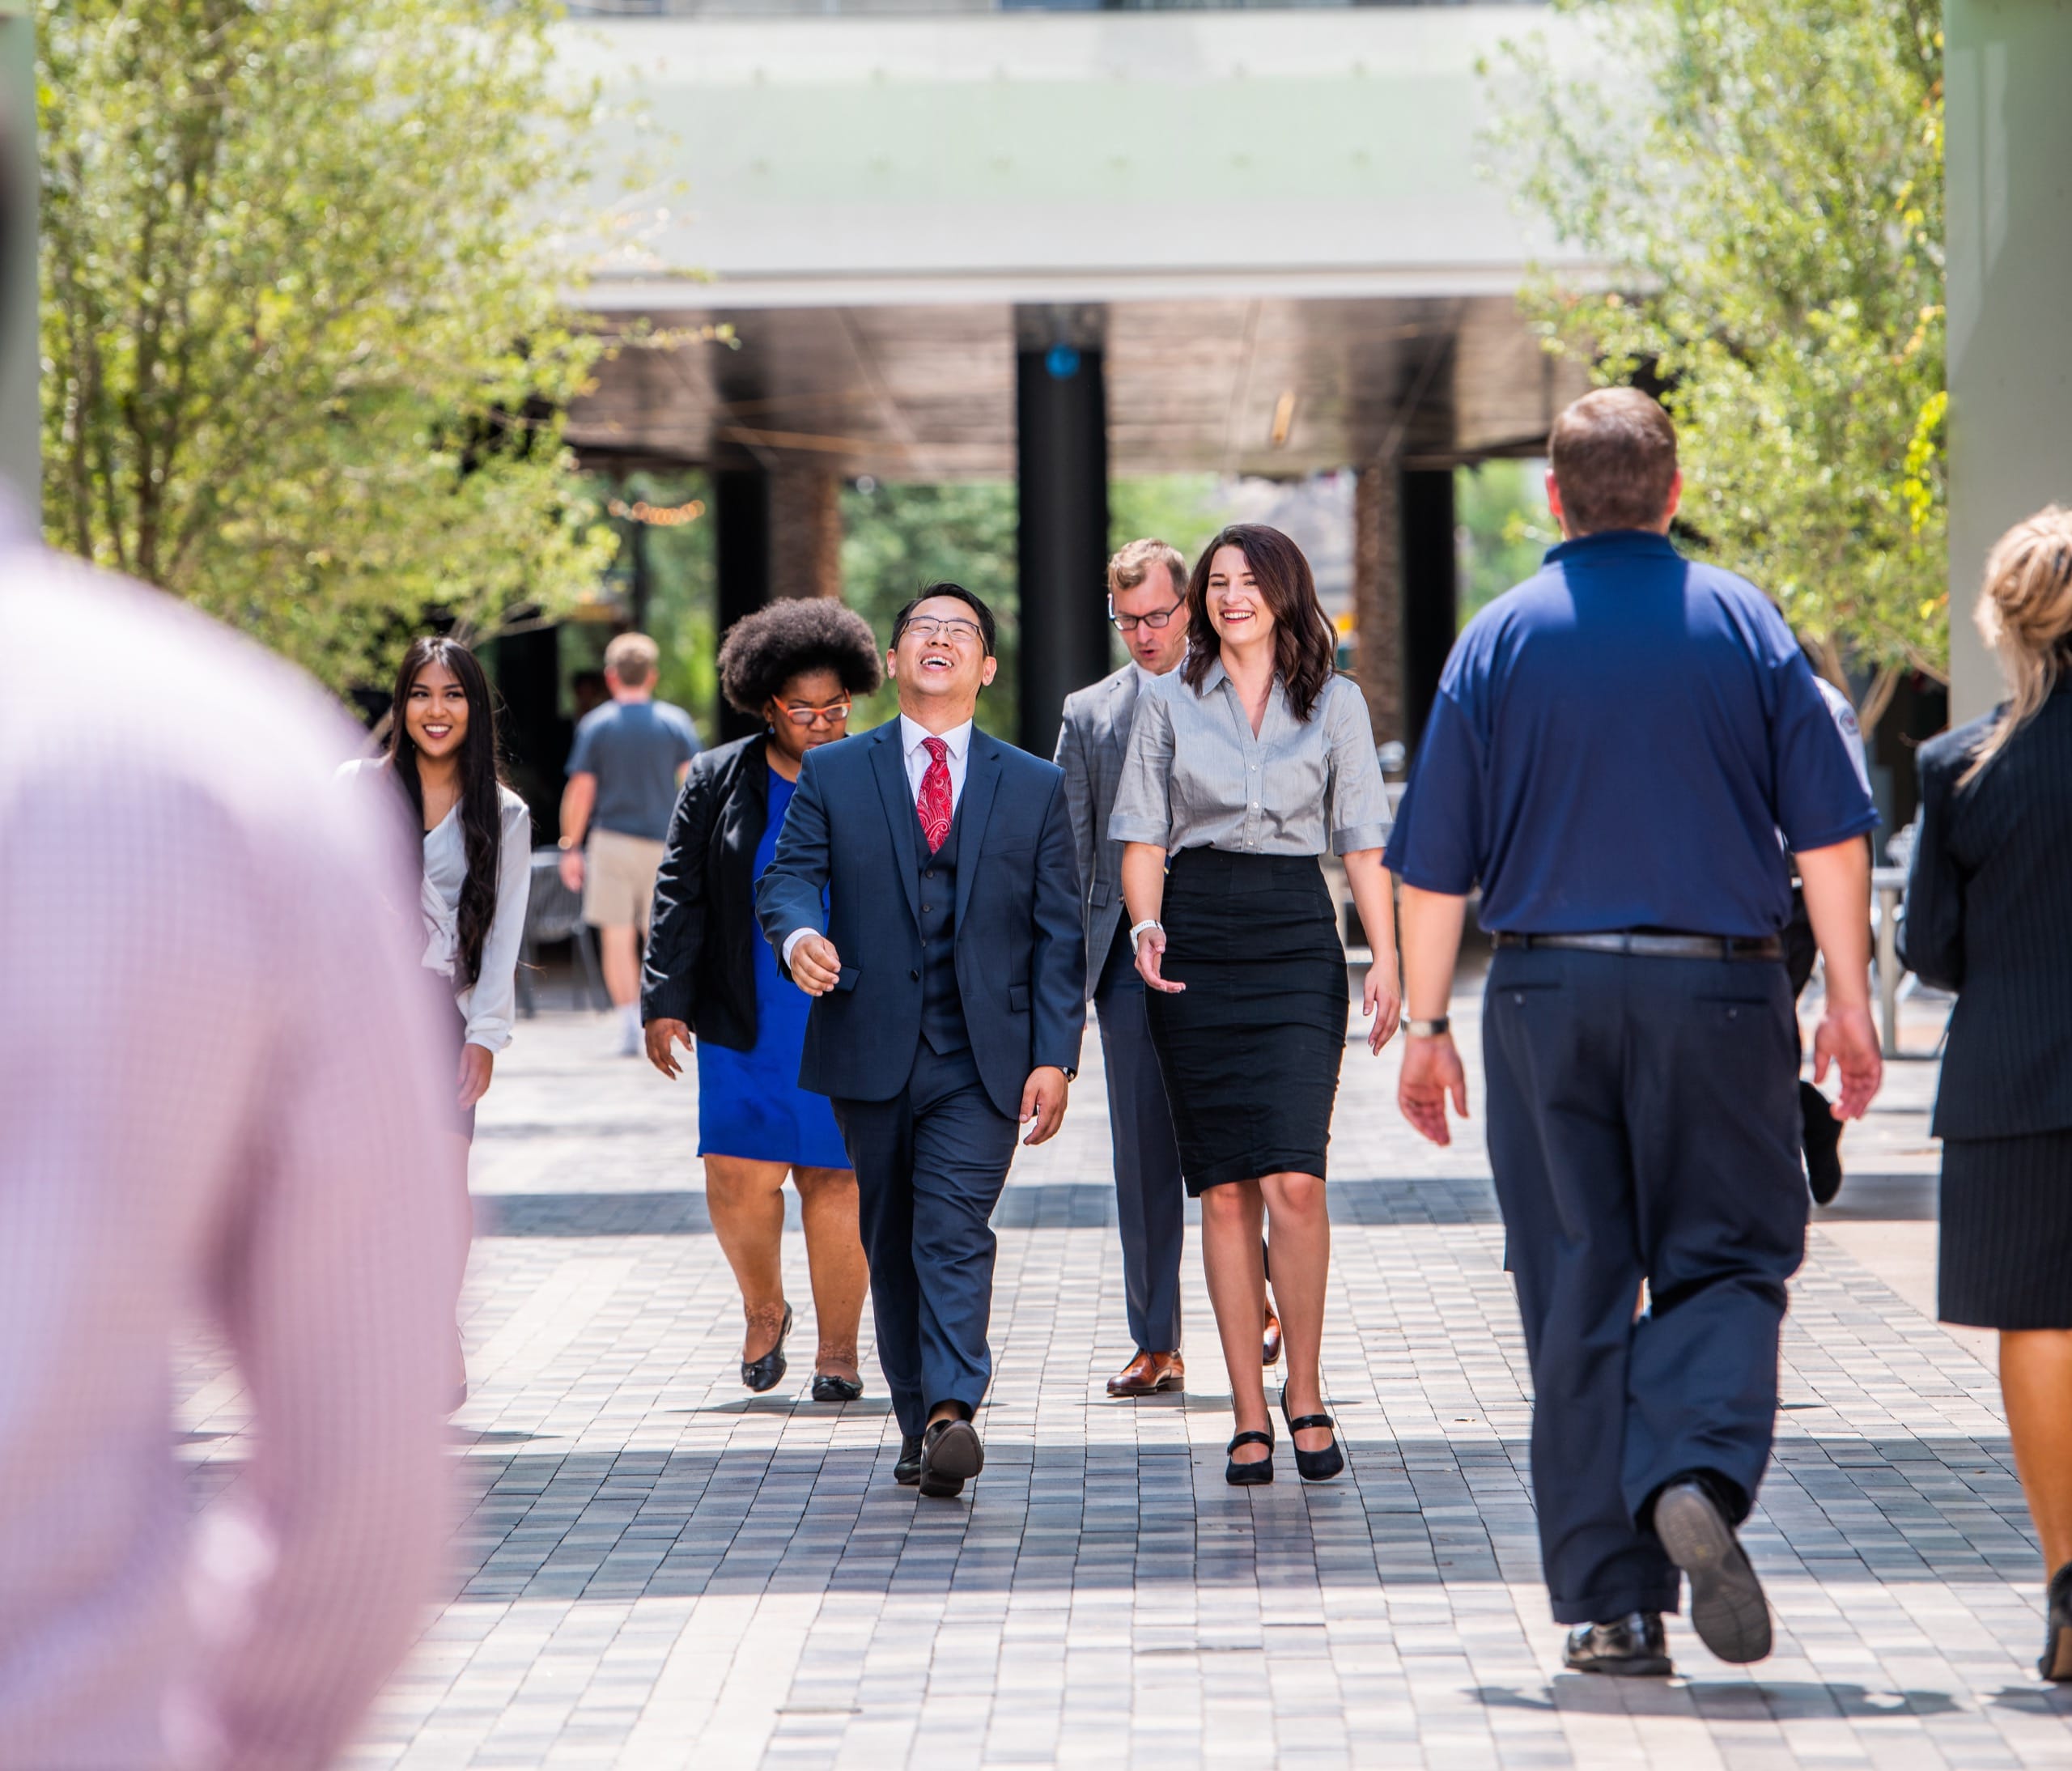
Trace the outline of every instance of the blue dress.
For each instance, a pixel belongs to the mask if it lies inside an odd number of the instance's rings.
[[[801,1090],[797,1082],[810,997],[779,973],[775,953],[759,931],[752,927],[742,936],[752,942],[757,1008],[757,1038],[753,1048],[741,1052],[700,1039],[695,1049],[699,1089],[699,1156],[718,1155],[813,1167],[847,1169],[851,1163],[826,1098]],[[770,773],[767,823],[754,857],[753,876],[758,881],[772,859],[796,784]]]

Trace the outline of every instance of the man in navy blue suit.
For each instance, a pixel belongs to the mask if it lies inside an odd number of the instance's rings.
[[[984,1463],[974,1416],[992,1373],[987,1339],[996,1244],[990,1223],[1023,1123],[1031,1145],[1051,1138],[1062,1119],[1083,1035],[1085,953],[1075,851],[1060,770],[975,729],[978,691],[996,676],[994,616],[980,598],[959,585],[932,585],[896,617],[887,666],[898,690],[900,716],[866,733],[808,753],[775,854],[758,887],[758,916],[792,979],[814,997],[803,1051],[800,1086],[830,1097],[859,1182],[862,1234],[870,1269],[877,1350],[903,1438],[895,1476],[928,1496],[954,1497]]]

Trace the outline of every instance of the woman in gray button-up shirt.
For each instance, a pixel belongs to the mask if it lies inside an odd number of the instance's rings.
[[[1346,986],[1334,904],[1318,861],[1327,844],[1341,855],[1374,956],[1364,997],[1374,1051],[1394,1032],[1399,1006],[1391,900],[1381,859],[1388,809],[1364,697],[1333,669],[1335,642],[1300,549],[1272,529],[1240,524],[1223,530],[1200,557],[1189,587],[1190,658],[1182,669],[1149,684],[1139,701],[1108,835],[1125,843],[1123,887],[1189,1192],[1201,1199],[1205,1272],[1233,1386],[1237,1424],[1226,1478],[1235,1484],[1271,1481],[1272,1438],[1255,1352],[1265,1296],[1260,1229],[1272,1214],[1275,1293],[1284,1323],[1288,1365],[1282,1399],[1301,1474],[1311,1480],[1335,1475],[1344,1462],[1322,1404],[1318,1359],[1329,1255],[1324,1157],[1345,1036]]]

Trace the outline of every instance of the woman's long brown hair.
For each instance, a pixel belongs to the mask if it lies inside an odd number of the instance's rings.
[[[486,674],[473,652],[457,641],[444,636],[422,636],[412,641],[403,656],[394,686],[387,761],[415,813],[413,830],[422,835],[423,801],[416,750],[408,734],[405,712],[411,689],[421,673],[434,662],[445,667],[460,682],[468,703],[468,727],[459,757],[460,804],[466,871],[456,909],[457,970],[461,981],[471,988],[479,981],[482,951],[496,911],[501,859],[500,767],[494,703]]]
[[[1335,668],[1335,638],[1318,599],[1312,571],[1300,548],[1286,534],[1266,525],[1235,523],[1218,532],[1199,554],[1187,586],[1189,650],[1182,675],[1189,686],[1199,690],[1212,660],[1219,655],[1221,643],[1208,613],[1206,595],[1212,563],[1219,550],[1233,546],[1242,553],[1275,621],[1275,661],[1289,704],[1297,720],[1306,722]]]

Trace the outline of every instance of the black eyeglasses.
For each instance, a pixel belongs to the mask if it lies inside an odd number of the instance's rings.
[[[911,618],[900,631],[900,638],[910,634],[925,642],[940,635],[954,643],[983,643],[983,632],[978,622],[958,618],[943,618],[918,617]]]
[[[1156,631],[1166,629],[1175,614],[1184,607],[1184,598],[1164,609],[1141,616],[1118,615],[1115,611],[1113,597],[1108,599],[1109,616],[1112,625],[1120,632],[1126,635],[1134,632],[1140,625],[1147,626]]]
[[[788,721],[796,728],[809,728],[818,724],[836,725],[844,722],[851,709],[851,701],[846,696],[838,701],[822,706],[779,703]]]

